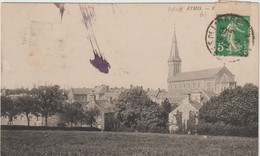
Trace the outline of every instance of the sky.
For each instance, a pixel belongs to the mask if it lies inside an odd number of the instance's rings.
[[[2,46],[2,74],[1,79],[2,83],[2,87],[9,88],[25,87],[32,88],[34,84],[38,85],[51,84],[59,84],[62,88],[75,87],[86,87],[90,88],[98,85],[105,84],[111,87],[125,87],[129,88],[130,84],[141,86],[145,88],[156,88],[166,89],[167,83],[168,68],[167,63],[170,53],[172,40],[175,26],[180,58],[182,59],[182,72],[221,67],[225,64],[230,71],[234,74],[238,85],[243,85],[248,82],[258,84],[258,18],[252,13],[256,6],[245,7],[238,13],[250,15],[250,21],[256,35],[256,44],[252,46],[248,57],[242,58],[236,62],[228,62],[228,60],[219,60],[208,51],[205,42],[205,34],[209,23],[213,20],[217,13],[228,11],[229,7],[217,6],[212,10],[213,4],[191,4],[193,5],[182,4],[90,4],[95,10],[96,16],[92,26],[102,54],[110,64],[111,68],[108,74],[101,73],[90,64],[89,60],[94,58],[90,42],[87,38],[88,32],[84,25],[81,13],[78,4],[65,4],[65,10],[62,22],[60,18],[59,9],[52,3],[29,3],[12,4],[4,3],[2,6],[2,23],[1,28]],[[198,10],[186,9],[190,6],[202,7],[203,10]],[[203,8],[210,8],[208,11]]]

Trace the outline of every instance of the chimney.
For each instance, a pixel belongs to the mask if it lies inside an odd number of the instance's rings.
[[[132,83],[131,85],[130,83],[130,89],[134,88],[133,87]]]
[[[158,91],[160,91],[160,88],[158,88]]]
[[[148,88],[148,91],[150,91],[150,88]]]
[[[106,86],[106,91],[109,91],[109,86]]]
[[[184,99],[186,103],[189,103],[191,99],[190,98],[190,93],[186,94],[185,93],[185,98]]]
[[[142,89],[140,90],[143,90],[143,86],[139,87]]]

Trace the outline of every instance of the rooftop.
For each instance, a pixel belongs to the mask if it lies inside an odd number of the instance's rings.
[[[216,73],[217,75],[218,73],[223,67],[218,67],[220,68],[216,68],[201,70],[188,72],[184,72],[176,74],[175,76],[167,80],[170,81],[179,81],[194,80],[210,78],[215,77]]]
[[[91,93],[92,91],[92,89],[90,88],[71,88],[74,94],[81,95],[86,95]]]

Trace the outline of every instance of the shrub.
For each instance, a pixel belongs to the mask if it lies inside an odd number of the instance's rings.
[[[37,126],[29,126],[31,127],[25,126],[16,126],[12,125],[14,126],[6,125],[1,125],[1,130],[56,130],[73,131],[101,131],[100,129],[93,127],[53,127]]]
[[[197,133],[201,135],[217,135],[232,136],[236,136],[253,137],[258,137],[258,127],[257,125],[245,126],[240,126],[226,125],[222,123],[214,123],[216,124],[208,123],[199,123],[197,126]]]
[[[154,126],[150,128],[149,131],[151,133],[169,133],[169,129],[167,128],[162,128],[155,126]]]

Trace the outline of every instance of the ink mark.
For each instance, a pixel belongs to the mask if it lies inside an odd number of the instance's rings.
[[[90,63],[101,72],[107,74],[109,72],[109,68],[111,68],[110,64],[105,60],[107,59],[103,58],[104,57],[100,54],[98,54],[96,50],[93,51],[94,55],[94,59],[92,61],[90,58]]]
[[[95,17],[96,16],[94,8],[90,6],[86,6],[82,4],[79,5],[82,15],[83,19],[86,29],[92,28],[92,21],[95,21],[96,20]]]
[[[63,14],[65,10],[64,5],[64,3],[54,3],[57,8],[59,8],[60,12],[61,20],[62,23]]]
[[[109,68],[111,68],[110,64],[107,61],[101,54],[101,53],[93,28],[93,21],[97,20],[96,19],[96,15],[94,7],[90,6],[91,5],[79,4],[79,7],[83,18],[83,22],[87,31],[87,37],[90,41],[94,55],[94,59],[92,61],[90,58],[90,63],[101,72],[106,74],[109,72]],[[60,9],[61,20],[62,22],[63,14],[65,9],[64,7],[64,3],[54,3],[56,7]],[[62,44],[63,43],[60,39],[60,43]],[[92,43],[92,38],[94,41],[94,43]]]
[[[80,9],[82,14],[84,24],[86,28],[87,32],[87,37],[89,40],[90,41],[94,56],[94,58],[92,61],[90,58],[90,63],[101,72],[106,74],[109,72],[109,68],[111,68],[110,64],[107,61],[102,55],[93,29],[93,24],[92,22],[96,20],[96,16],[94,7],[88,6],[81,4],[79,4]],[[91,41],[94,40],[94,43]]]

